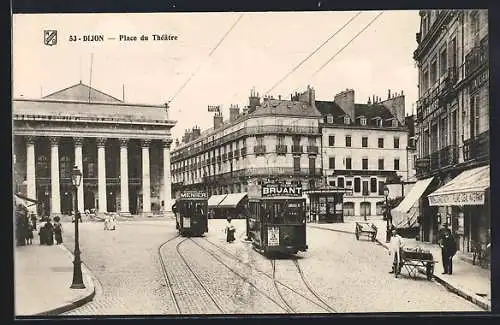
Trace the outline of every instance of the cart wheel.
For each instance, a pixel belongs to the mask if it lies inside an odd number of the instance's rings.
[[[434,271],[434,266],[430,263],[428,263],[426,267],[426,275],[428,280],[432,280],[433,275]]]

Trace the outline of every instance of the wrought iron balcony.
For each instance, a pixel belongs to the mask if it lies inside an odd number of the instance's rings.
[[[216,160],[215,156],[214,158],[213,156],[211,159],[211,164],[215,164]]]
[[[307,152],[310,154],[318,154],[319,150],[318,146],[307,146]]]
[[[254,146],[254,153],[257,155],[261,155],[266,153],[266,146],[264,145],[256,145],[258,146]]]
[[[292,153],[296,153],[301,154],[303,151],[303,147],[300,145],[292,145]]]
[[[222,161],[226,161],[228,158],[226,153],[222,154]]]
[[[464,155],[464,161],[468,161],[473,159],[479,161],[484,161],[489,159],[489,130],[480,134],[474,138],[464,141],[463,153]]]
[[[220,165],[221,161],[221,156],[217,156],[216,159],[217,163],[219,163]]]
[[[241,155],[243,157],[245,157],[247,153],[247,149],[248,148],[244,147],[240,149]]]
[[[239,159],[240,155],[240,151],[241,150],[238,149],[234,150],[234,157],[235,159]]]
[[[480,45],[476,47],[472,48],[472,49],[465,57],[465,77],[467,77],[476,71],[480,67],[484,64],[487,64],[489,57],[489,53],[488,36],[487,36],[481,40]]]
[[[451,145],[444,148],[439,151],[439,167],[442,168],[458,163],[458,149],[456,145]]]
[[[287,152],[287,146],[285,145],[276,145],[276,153],[279,154],[286,154]]]

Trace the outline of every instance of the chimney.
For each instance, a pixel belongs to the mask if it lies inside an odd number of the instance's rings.
[[[368,99],[367,104],[371,104],[371,99],[369,96]]]
[[[249,100],[249,108],[248,113],[252,113],[257,108],[255,107],[260,106],[260,98],[258,93],[255,93],[255,89],[252,89],[250,93]]]
[[[239,116],[239,109],[238,105],[231,105],[229,109],[229,121],[232,122],[236,120]]]
[[[177,148],[180,144],[179,140],[177,137],[175,141],[175,145]]]
[[[213,126],[214,130],[220,128],[223,124],[223,117],[221,112],[216,112],[214,115],[213,122],[214,122]]]
[[[297,101],[299,101],[307,104],[311,106],[313,106],[315,103],[315,90],[308,85],[307,89],[304,93],[298,94],[297,95]]]
[[[388,91],[388,95],[387,99],[390,99],[391,97],[391,92],[389,88]]]
[[[372,95],[372,101],[374,105],[376,103],[375,96],[376,95]]]
[[[198,126],[194,126],[196,127],[193,127],[192,132],[192,136],[193,140],[194,140],[200,137],[201,135],[201,130]]]
[[[353,89],[349,89],[347,90],[342,92],[336,95],[335,94],[334,102],[341,107],[344,112],[350,117],[353,122],[355,118],[355,94]]]
[[[388,109],[395,118],[403,125],[405,125],[405,98],[402,90],[401,94],[395,93],[392,98],[390,98],[382,102],[381,104]]]

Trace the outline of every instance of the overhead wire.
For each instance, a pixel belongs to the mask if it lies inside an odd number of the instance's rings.
[[[210,58],[234,28],[236,26],[243,16],[243,14],[241,14],[238,18],[232,25],[219,41],[212,49],[207,56],[204,61],[201,62],[195,70],[190,76],[181,86],[174,94],[171,98],[166,104],[169,105],[177,96],[187,85],[197,73],[208,58]]]
[[[280,84],[285,80],[300,67],[315,54],[325,45],[339,33],[346,27],[356,18],[363,12],[361,11],[357,13],[352,17],[341,27],[336,31],[327,39],[312,52],[300,62],[293,68],[284,76],[273,85],[266,93],[267,94],[268,94],[272,91]]]
[[[382,11],[376,16],[361,30],[352,38],[341,48],[331,57],[318,69],[312,74],[311,78],[312,78],[316,75],[323,69],[339,54],[349,45],[359,36],[375,22],[384,12]]]

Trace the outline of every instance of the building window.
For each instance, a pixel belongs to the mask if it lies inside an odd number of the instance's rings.
[[[346,183],[346,187],[348,188],[352,188],[352,184],[353,186],[352,181],[353,180],[347,180]]]
[[[282,135],[278,135],[277,138],[277,144],[280,145],[284,145],[285,143],[285,137]]]
[[[473,39],[478,37],[479,29],[480,29],[479,24],[479,19],[478,12],[476,11],[472,11],[470,14],[471,31],[472,37]]]
[[[379,181],[378,184],[379,185],[378,188],[378,194],[380,195],[384,195],[384,187],[385,185],[383,181]]]
[[[384,148],[384,138],[378,138],[378,148]]]
[[[422,89],[422,96],[424,91],[425,92],[429,87],[429,74],[427,70],[423,72]]]
[[[60,167],[59,165],[60,174],[60,178],[71,178],[72,168],[72,164],[70,159],[68,156],[64,156],[60,158],[60,163],[59,161]]]
[[[331,147],[335,145],[335,136],[329,136],[328,141],[330,147],[331,145]]]
[[[364,148],[368,147],[368,137],[362,137],[362,147]]]
[[[384,170],[384,160],[383,158],[379,158],[378,161],[378,169],[380,170]]]
[[[344,119],[344,124],[349,125],[350,123],[350,117],[349,116],[345,116]]]
[[[360,122],[362,126],[366,126],[367,122],[367,119],[365,117],[361,117]]]
[[[363,158],[362,161],[362,168],[363,170],[367,170],[368,168],[368,158]]]
[[[359,193],[361,190],[361,181],[359,177],[355,177],[354,180],[354,192]]]
[[[400,162],[399,158],[395,158],[394,161],[394,170],[399,170],[400,166]]]
[[[364,196],[368,196],[369,194],[369,190],[368,181],[363,181],[362,184],[362,195]]]
[[[345,143],[346,147],[351,147],[351,136],[346,136],[345,139]]]
[[[331,186],[335,186],[335,181],[329,181],[329,185]]]
[[[448,124],[447,126],[448,120],[446,116],[442,118],[440,122],[440,133],[439,131],[440,137],[440,144],[441,148],[443,148],[447,147],[448,143],[448,133],[447,135],[448,128]]]
[[[298,157],[293,157],[293,167],[295,172],[299,172],[300,170],[300,156]]]
[[[392,127],[397,127],[398,125],[398,120],[397,119],[393,119],[392,122]]]
[[[264,136],[256,136],[257,145],[259,146],[263,146],[264,144]]]
[[[351,170],[352,168],[352,160],[349,156],[349,158],[346,158],[346,168],[347,170]]]
[[[300,136],[294,136],[292,137],[293,145],[295,146],[299,146],[300,144]]]
[[[377,191],[377,178],[373,178],[373,176],[370,180],[370,192],[372,193],[376,193]]]
[[[343,188],[344,186],[344,177],[338,177],[337,179],[337,183],[339,187]]]
[[[37,162],[36,171],[37,175],[36,176],[43,178],[49,178],[50,176],[50,170],[47,157],[43,155],[41,155],[37,158]],[[85,177],[90,177],[87,175],[85,175]]]
[[[430,67],[430,82],[431,86],[433,86],[437,79],[437,60],[433,60]]]
[[[399,137],[394,137],[394,148],[397,149],[400,147]]]
[[[330,157],[329,160],[329,169],[335,169],[335,157]]]
[[[308,145],[311,146],[316,146],[316,138],[314,137],[308,137]]]
[[[383,119],[381,118],[377,118],[376,123],[377,126],[379,127],[383,127]]]
[[[441,51],[440,55],[439,64],[440,76],[442,76],[446,73],[447,69],[447,51],[446,47]]]
[[[332,124],[333,124],[333,116],[332,115],[328,115],[327,118],[327,123]]]
[[[309,157],[309,173],[312,177],[313,176],[316,174],[316,159],[315,157],[311,157],[310,159]]]

